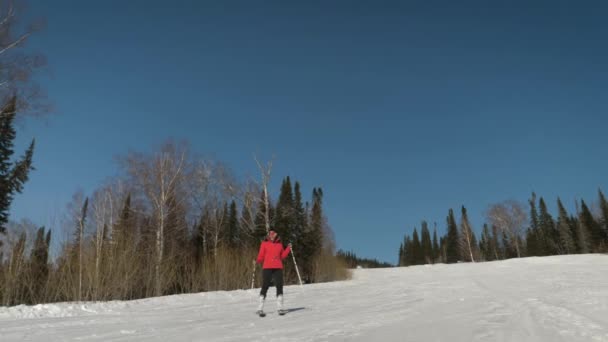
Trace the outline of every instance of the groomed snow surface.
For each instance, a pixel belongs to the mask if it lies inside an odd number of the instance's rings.
[[[291,311],[283,317],[275,312],[274,288],[270,289],[266,305],[267,317],[261,318],[255,314],[259,289],[171,296],[124,302],[82,303],[68,303],[0,308],[0,341],[164,341],[419,341],[423,342],[490,341],[551,341],[608,341],[608,255],[578,255],[535,258],[471,264],[441,265],[386,269],[360,269],[354,271],[353,280],[333,283],[285,287],[285,307]]]

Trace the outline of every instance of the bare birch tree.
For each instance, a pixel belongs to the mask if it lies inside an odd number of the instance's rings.
[[[156,296],[162,295],[163,284],[161,276],[161,269],[164,258],[165,235],[166,221],[171,209],[170,201],[175,200],[174,196],[187,171],[187,146],[168,142],[161,147],[160,151],[150,156],[135,153],[131,153],[125,160],[128,173],[143,192],[148,200],[154,215],[156,230],[155,252],[156,256],[154,263],[154,292]]]
[[[524,230],[527,219],[527,214],[522,203],[512,200],[508,200],[503,202],[491,205],[487,211],[486,216],[491,225],[495,226],[509,237],[509,242],[516,251],[518,259],[521,255],[520,239]]]
[[[35,71],[46,66],[46,61],[43,55],[25,49],[25,44],[32,35],[44,26],[40,23],[23,23],[25,7],[23,1],[15,0],[0,1],[0,101],[4,103],[13,96],[18,97],[17,109],[20,114],[30,114],[37,115],[47,113],[50,107],[46,97],[33,77]]]
[[[268,185],[270,181],[271,174],[273,161],[272,160],[267,163],[267,165],[262,165],[255,155],[254,159],[256,162],[260,171],[262,180],[261,184],[264,195],[264,206],[265,210],[264,214],[265,222],[266,233],[270,232],[270,205],[268,191]]]
[[[477,246],[474,237],[474,233],[471,227],[468,217],[466,209],[463,205],[462,207],[461,226],[461,232],[460,236],[461,240],[460,242],[461,246],[461,253],[462,257],[468,256],[471,262],[475,262],[474,254]]]

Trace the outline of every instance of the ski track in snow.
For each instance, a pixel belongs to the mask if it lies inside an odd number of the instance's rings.
[[[285,308],[292,311],[281,317],[275,311],[274,288],[270,289],[265,309],[268,315],[262,319],[255,314],[259,289],[170,296],[130,301],[66,303],[0,308],[0,341],[265,341],[443,341],[584,342],[608,341],[608,255],[581,255],[520,259],[486,263],[424,266],[402,268],[355,270],[353,280],[341,282],[285,287]]]

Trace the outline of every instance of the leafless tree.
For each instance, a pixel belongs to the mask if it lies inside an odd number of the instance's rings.
[[[160,150],[152,155],[144,155],[137,153],[130,153],[123,161],[126,165],[127,171],[134,181],[141,189],[148,200],[154,214],[156,230],[156,240],[155,247],[156,259],[154,263],[155,281],[154,289],[155,295],[160,296],[162,292],[161,268],[164,258],[166,221],[172,207],[171,200],[180,201],[184,199],[175,196],[175,195],[187,171],[188,165],[188,147],[184,144],[179,145],[171,141],[162,146]]]
[[[487,211],[486,216],[491,225],[495,226],[507,235],[511,244],[515,248],[518,258],[521,257],[521,249],[519,243],[521,237],[527,221],[527,214],[523,204],[514,200],[508,200],[503,202],[491,205]]]
[[[41,54],[33,53],[25,49],[25,44],[32,35],[44,26],[40,23],[32,23],[28,24],[21,22],[25,8],[23,1],[15,0],[0,1],[0,100],[3,104],[11,97],[16,96],[18,100],[18,113],[37,115],[47,113],[50,107],[46,97],[33,77],[35,71],[46,66],[46,60]]]
[[[474,232],[471,227],[465,207],[463,205],[462,209],[461,224],[460,244],[461,248],[461,253],[462,257],[468,256],[471,262],[475,262],[475,258],[474,256],[476,248],[473,237]]]
[[[255,160],[261,173],[262,183],[261,181],[262,190],[264,194],[264,204],[265,210],[264,214],[265,222],[266,233],[270,232],[270,215],[269,211],[270,207],[268,192],[268,185],[270,181],[271,174],[273,161],[272,160],[267,163],[267,165],[262,165],[255,155],[254,156]]]

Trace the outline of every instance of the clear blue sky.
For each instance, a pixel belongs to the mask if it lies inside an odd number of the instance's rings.
[[[308,198],[313,186],[324,187],[326,213],[335,232],[338,247],[395,263],[401,239],[424,219],[437,222],[442,233],[448,209],[466,205],[478,231],[483,222],[483,213],[489,204],[507,199],[526,200],[533,190],[546,198],[553,212],[558,194],[572,209],[576,197],[594,201],[599,187],[608,190],[607,128],[608,124],[608,4],[603,1],[515,1],[511,2],[399,1],[309,1],[288,5],[283,1],[61,1],[29,0],[30,14],[47,20],[48,28],[31,40],[29,47],[47,54],[52,76],[42,81],[58,111],[47,122],[30,121],[18,132],[20,153],[32,136],[38,140],[34,172],[24,191],[14,202],[12,220],[28,217],[42,225],[59,212],[78,188],[89,192],[118,170],[112,158],[129,150],[150,151],[168,138],[189,139],[195,151],[227,162],[239,174],[256,174],[253,151],[266,158],[276,154],[273,188],[276,193],[283,175],[300,180]]]

